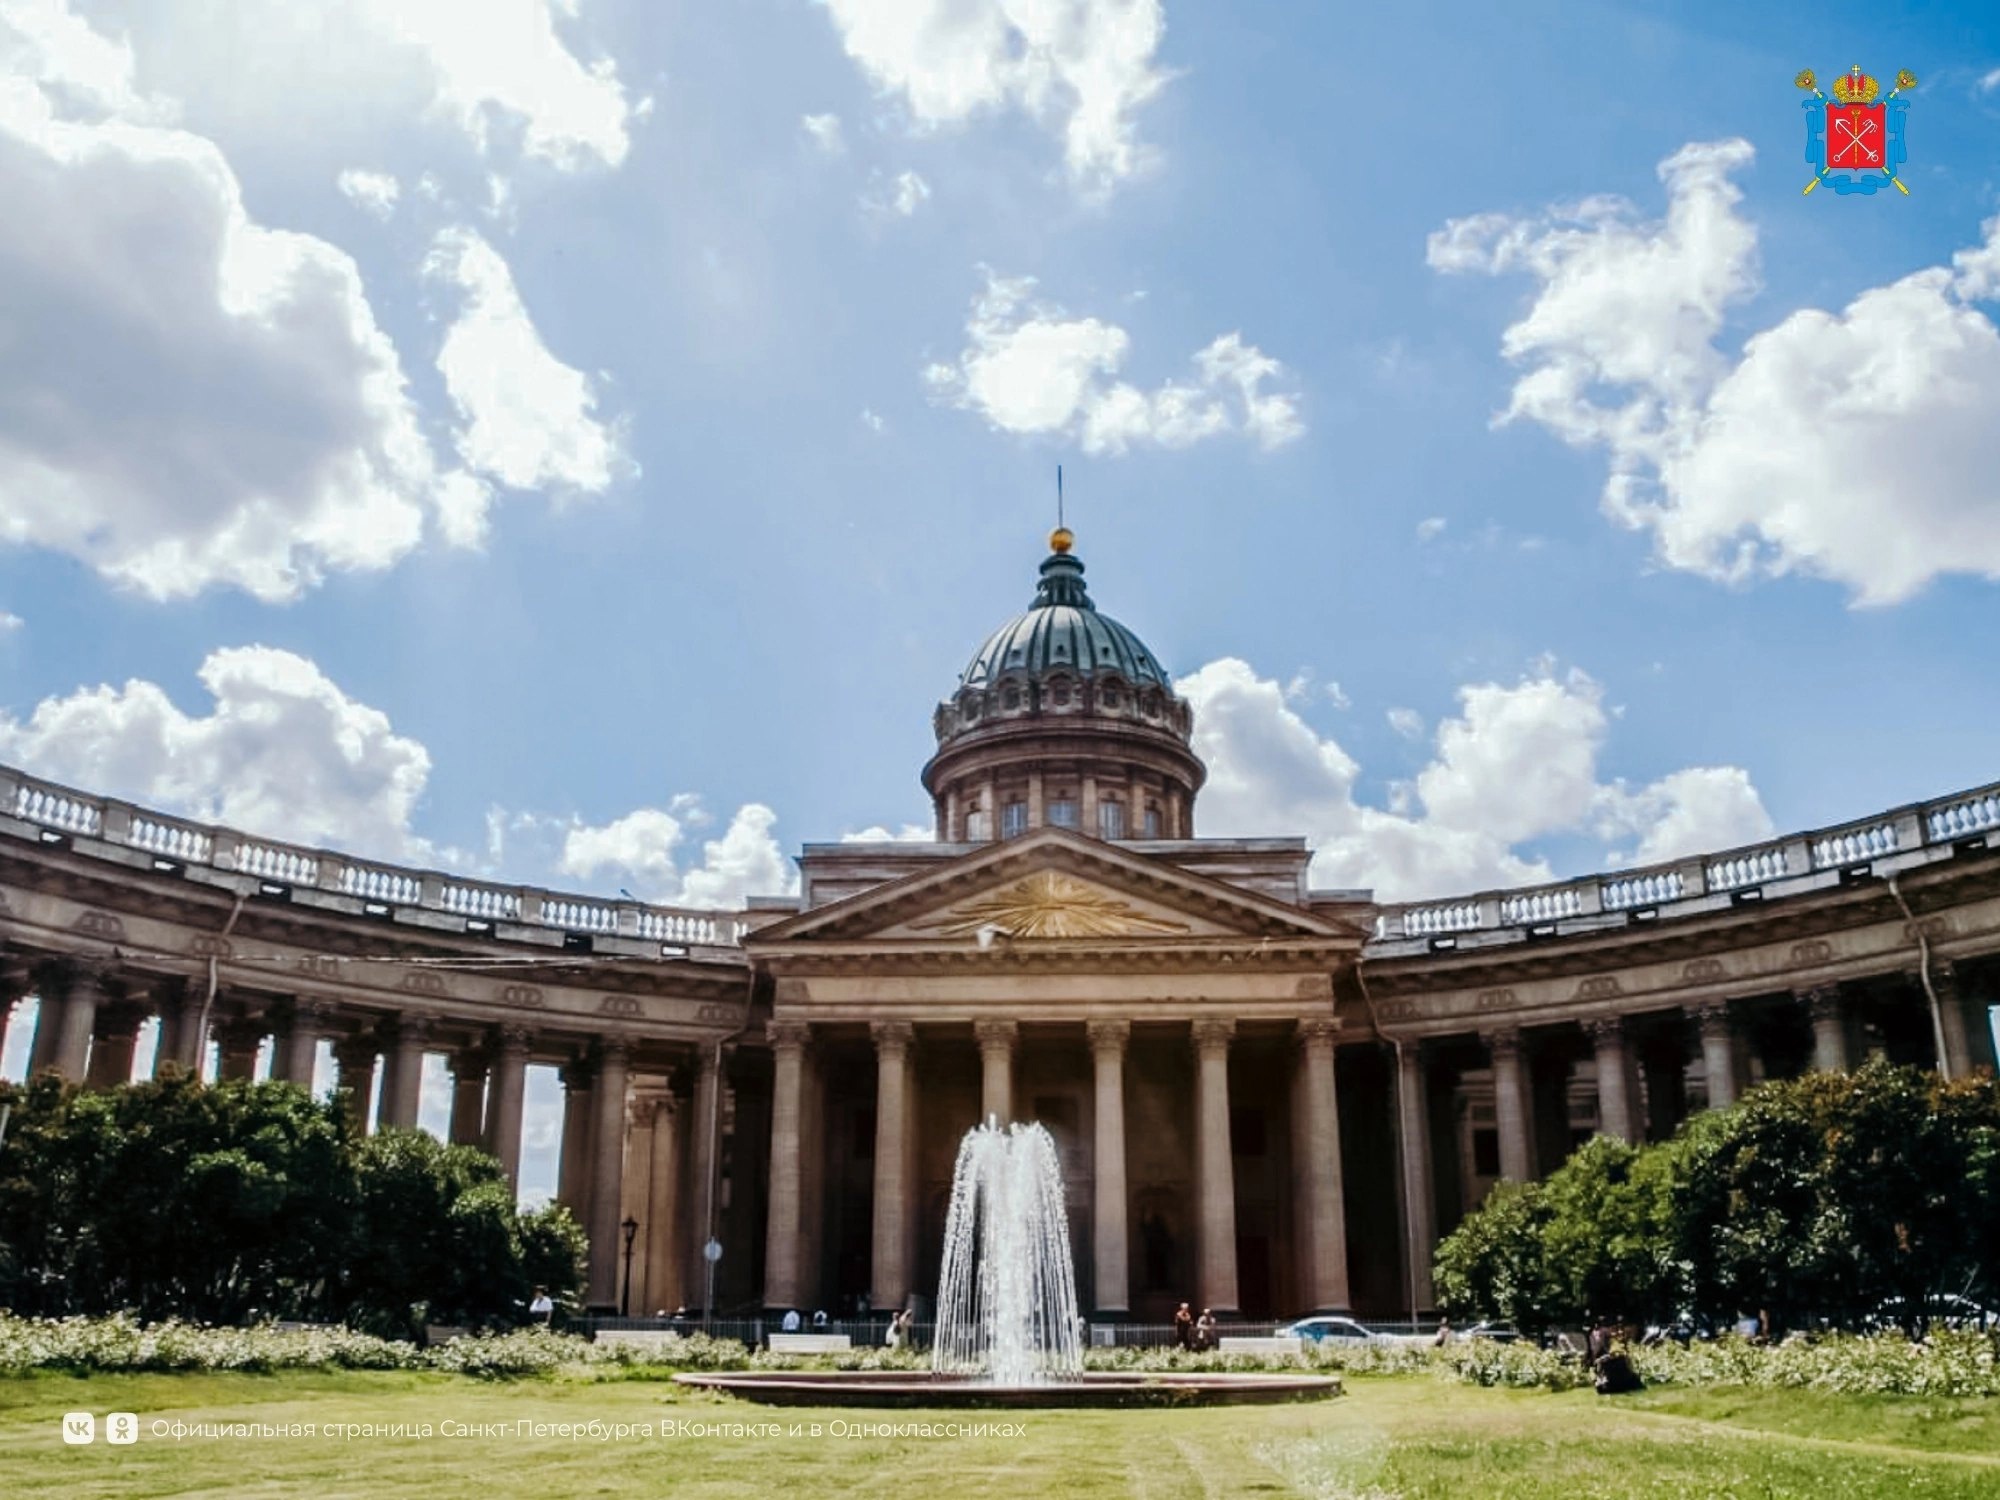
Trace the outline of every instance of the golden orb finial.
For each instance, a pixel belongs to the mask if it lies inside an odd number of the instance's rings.
[[[1058,554],[1066,554],[1070,552],[1074,539],[1073,534],[1068,528],[1059,526],[1050,534],[1049,543],[1051,550]]]

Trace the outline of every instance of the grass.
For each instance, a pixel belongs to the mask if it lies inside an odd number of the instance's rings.
[[[418,1493],[441,1500],[553,1500],[576,1495],[717,1497],[799,1495],[938,1500],[962,1494],[1206,1500],[1220,1496],[1305,1496],[1320,1500],[1641,1497],[1851,1500],[1889,1496],[2000,1497],[2000,1400],[1944,1401],[1734,1389],[1652,1390],[1634,1398],[1470,1388],[1424,1378],[1354,1378],[1339,1401],[1312,1406],[1125,1413],[976,1413],[938,1420],[1022,1422],[1022,1435],[975,1438],[652,1437],[614,1443],[556,1438],[142,1439],[133,1447],[64,1447],[56,1433],[63,1412],[121,1410],[171,1420],[383,1423],[654,1422],[672,1419],[728,1423],[922,1420],[922,1414],[767,1411],[649,1381],[563,1379],[486,1382],[430,1373],[301,1372],[276,1375],[41,1375],[0,1382],[0,1492],[8,1497],[311,1496],[339,1500]]]

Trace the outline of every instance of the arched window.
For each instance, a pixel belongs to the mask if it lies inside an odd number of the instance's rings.
[[[1079,828],[1078,805],[1072,792],[1064,791],[1056,794],[1047,804],[1047,820],[1050,826],[1072,829]]]
[[[984,841],[991,838],[989,815],[975,803],[968,809],[965,819],[965,836],[968,841]]]
[[[1002,838],[1010,838],[1018,836],[1027,831],[1027,803],[1017,800],[1005,804],[1002,814]]]
[[[1016,711],[1020,705],[1020,691],[1017,685],[1009,684],[1002,692],[1002,706],[1005,711]]]
[[[1060,708],[1067,707],[1071,700],[1070,684],[1066,678],[1056,678],[1051,681],[1049,690],[1051,700],[1054,706]]]
[[[1098,698],[1100,706],[1109,710],[1114,710],[1118,708],[1120,703],[1120,694],[1116,683],[1107,683],[1100,688]]]
[[[1116,797],[1107,797],[1100,800],[1098,807],[1099,837],[1108,840],[1119,840],[1126,838],[1126,826],[1125,807],[1123,801]]]
[[[1162,837],[1162,822],[1161,811],[1157,803],[1149,802],[1146,807],[1144,821],[1144,834],[1147,839],[1158,839]]]

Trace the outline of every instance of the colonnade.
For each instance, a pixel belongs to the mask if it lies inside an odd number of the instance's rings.
[[[688,1232],[689,1214],[704,1214],[717,1148],[711,1132],[681,1130],[684,1119],[715,1109],[718,1060],[713,1047],[692,1050],[692,1110],[677,1073],[634,1077],[631,1047],[621,1036],[559,1036],[517,1024],[480,1025],[419,1010],[387,1014],[323,999],[249,997],[187,979],[135,971],[109,959],[60,957],[13,965],[0,974],[0,1034],[27,995],[40,1000],[27,1068],[93,1087],[110,1087],[133,1078],[138,1031],[150,1016],[161,1028],[151,1071],[198,1072],[211,1044],[221,1079],[250,1079],[268,1037],[271,1078],[311,1086],[322,1040],[331,1044],[337,1094],[356,1129],[417,1126],[425,1057],[442,1053],[452,1088],[446,1136],[452,1143],[476,1145],[498,1159],[509,1183],[519,1188],[528,1065],[560,1058],[565,1101],[558,1198],[570,1206],[595,1247],[609,1247],[590,1256],[588,1297],[592,1306],[613,1307],[621,1295],[622,1220],[628,1212],[646,1214],[633,1277],[635,1295],[648,1309],[677,1306],[701,1292],[702,1234]]]
[[[876,1074],[868,1289],[871,1306],[886,1311],[906,1306],[912,1294],[919,1206],[915,1155],[921,1050],[927,1037],[961,1037],[970,1028],[979,1053],[979,1117],[1004,1124],[1014,1120],[1021,1029],[1013,1021],[942,1022],[891,1020],[869,1024]],[[1293,1162],[1300,1201],[1298,1237],[1307,1296],[1326,1309],[1345,1309],[1349,1300],[1334,1058],[1335,1026],[1331,1019],[1313,1019],[1290,1027],[1295,1045]],[[1238,1024],[1225,1016],[1180,1022],[1192,1054],[1197,1285],[1201,1302],[1219,1313],[1239,1308],[1236,1195],[1231,1140],[1230,1058]],[[807,1279],[808,1203],[805,1185],[819,1131],[807,1113],[809,1058],[817,1028],[808,1021],[783,1017],[766,1028],[774,1064],[764,1302],[771,1310],[799,1306],[815,1291]],[[1078,1030],[1089,1052],[1092,1113],[1091,1255],[1098,1317],[1127,1313],[1131,1284],[1126,1094],[1131,1021],[1113,1018],[1055,1030],[1059,1036]]]

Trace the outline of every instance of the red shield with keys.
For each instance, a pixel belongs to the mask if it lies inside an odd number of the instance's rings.
[[[1826,111],[1826,166],[1834,170],[1881,170],[1886,164],[1886,108],[1884,104],[1836,104],[1828,104]]]

